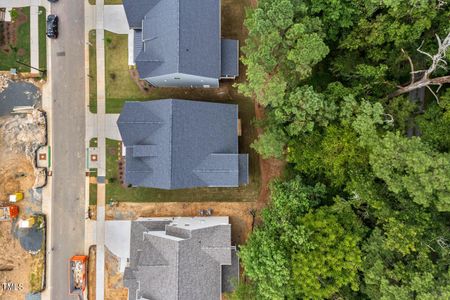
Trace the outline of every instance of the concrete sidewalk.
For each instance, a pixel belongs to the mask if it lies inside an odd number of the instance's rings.
[[[105,267],[104,249],[105,233],[105,228],[104,224],[105,218],[105,198],[106,194],[104,180],[106,173],[106,151],[105,120],[106,106],[105,83],[105,60],[104,37],[104,0],[97,0],[96,5],[96,36],[97,90],[97,116],[98,160],[97,176],[98,180],[97,189],[97,213],[96,236],[96,245],[97,249],[96,256],[96,300],[104,300],[104,287],[105,279],[104,275]]]
[[[106,30],[120,34],[128,34],[129,30],[124,10],[122,5],[104,5],[104,0],[97,0],[95,7],[90,5],[85,0],[85,32],[86,42],[88,39],[89,31],[95,29],[96,33],[97,95],[97,113],[91,113],[88,108],[89,104],[88,100],[89,96],[86,99],[86,136],[85,138],[86,148],[89,148],[89,140],[96,137],[98,141],[97,146],[98,159],[97,164],[97,218],[94,224],[87,224],[87,236],[90,241],[85,243],[95,243],[97,249],[96,254],[96,300],[104,300],[105,264],[105,223],[106,185],[103,183],[106,175],[106,138],[120,140],[120,135],[116,124],[119,114],[106,114],[105,75],[105,64],[104,31]],[[86,44],[85,52],[87,62],[89,58],[89,44]],[[89,78],[86,76],[86,81],[87,85],[85,94],[89,95]],[[87,66],[85,70],[87,76],[89,73],[89,67]],[[87,181],[86,185],[88,190],[89,183]],[[86,203],[89,200],[87,196]]]
[[[35,5],[31,5],[30,8],[30,65],[37,69],[31,68],[30,73],[39,73],[38,68],[39,70],[39,25],[39,6]]]

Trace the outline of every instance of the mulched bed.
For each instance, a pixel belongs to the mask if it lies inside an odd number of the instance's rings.
[[[0,43],[0,51],[5,53],[9,53],[14,50],[12,50],[11,46],[14,47],[17,45],[17,36],[18,28],[24,23],[28,22],[28,16],[23,12],[21,8],[16,8],[17,13],[18,11],[18,16],[14,22],[6,22],[4,21],[0,22],[0,36],[1,34]],[[23,49],[17,49],[18,53],[26,51]]]

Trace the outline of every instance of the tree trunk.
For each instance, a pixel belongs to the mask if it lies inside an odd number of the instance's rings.
[[[430,79],[426,78],[425,78],[415,82],[414,83],[404,87],[399,88],[399,89],[392,93],[388,96],[389,99],[393,98],[420,88],[425,87],[432,85],[442,85],[446,83],[450,83],[450,76],[444,76],[440,77]]]

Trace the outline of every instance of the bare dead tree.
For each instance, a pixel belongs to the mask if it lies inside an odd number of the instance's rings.
[[[442,9],[447,3],[446,0],[438,0],[438,4],[437,7],[438,9]]]
[[[432,74],[438,69],[447,70],[447,62],[445,58],[446,53],[450,46],[450,32],[446,38],[442,41],[438,35],[436,35],[438,46],[438,50],[436,54],[432,55],[422,50],[423,41],[417,50],[420,53],[430,58],[432,62],[428,69],[420,70],[415,71],[414,65],[410,57],[405,52],[402,48],[402,52],[406,55],[410,65],[411,71],[411,82],[405,86],[401,86],[394,92],[389,95],[388,98],[393,98],[420,88],[426,87],[434,96],[438,102],[439,100],[437,94],[442,86],[443,84],[450,83],[450,76],[444,76],[432,78]],[[435,92],[430,86],[437,86],[437,90]]]

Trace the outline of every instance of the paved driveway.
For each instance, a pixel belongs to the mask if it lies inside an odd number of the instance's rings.
[[[119,114],[106,114],[105,117],[105,136],[110,139],[119,140],[121,140],[121,138],[119,130],[117,124],[117,120],[119,116]]]
[[[124,9],[123,5],[104,5],[104,29],[115,33],[122,34],[128,34],[129,28]]]

